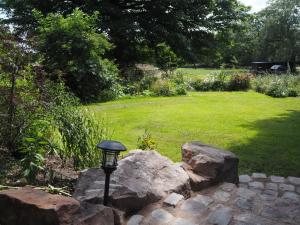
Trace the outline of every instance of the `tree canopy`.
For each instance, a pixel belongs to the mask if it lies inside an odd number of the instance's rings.
[[[71,1],[42,1],[28,0],[24,1],[10,0],[4,0],[3,6],[9,13],[9,21],[17,25],[17,30],[21,33],[34,31],[37,26],[37,22],[32,13],[33,9],[40,11],[44,15],[51,13],[60,13],[64,15],[70,14],[77,7],[87,14],[92,15],[95,11],[99,11],[102,19],[98,19],[97,24],[98,30],[106,33],[110,41],[116,45],[113,55],[121,65],[133,64],[142,60],[146,61],[149,57],[141,57],[141,49],[153,49],[157,44],[166,42],[178,56],[182,57],[187,61],[195,61],[199,59],[199,54],[209,47],[214,38],[215,32],[220,32],[230,27],[232,28],[240,23],[246,15],[247,9],[236,0],[171,0],[163,1],[153,0],[129,1],[119,0],[113,1],[109,0],[93,1],[69,0]]]
[[[291,63],[292,70],[296,70],[294,65],[297,59],[299,60],[300,54],[300,0],[271,0],[267,8],[260,12],[258,16],[261,18],[262,23],[262,27],[260,31],[261,41],[260,45],[262,50],[261,55],[265,58],[275,61],[285,61]]]
[[[252,61],[264,61],[289,62],[292,72],[295,72],[295,64],[300,61],[299,57],[300,51],[300,0],[273,0],[268,2],[268,6],[260,12],[247,16],[243,23],[235,29],[227,29],[222,32],[218,32],[216,36],[217,41],[214,47],[215,51],[215,60],[219,60],[219,64],[224,63],[231,64],[232,59],[234,56],[238,60],[240,65],[248,65]]]
[[[28,37],[34,36],[39,25],[38,21],[33,12],[34,10],[40,12],[44,17],[52,13],[59,14],[64,18],[72,13],[74,9],[78,8],[87,15],[94,17],[95,33],[102,33],[115,47],[107,51],[105,56],[111,59],[115,59],[120,68],[126,68],[136,63],[156,63],[158,45],[164,43],[180,58],[187,63],[198,63],[209,66],[218,66],[222,64],[233,65],[248,65],[252,61],[260,60],[289,61],[293,68],[294,62],[299,61],[299,10],[300,0],[270,0],[266,8],[259,13],[249,14],[249,8],[243,5],[237,0],[170,0],[164,1],[150,0],[131,0],[127,1],[121,0],[108,0],[94,1],[72,0],[65,1],[3,0],[0,6],[8,12],[7,22],[14,24],[16,33]],[[94,12],[99,12],[96,17]]]

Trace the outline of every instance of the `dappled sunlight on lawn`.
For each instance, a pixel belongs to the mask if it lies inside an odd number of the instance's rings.
[[[181,161],[181,145],[188,141],[199,140],[205,143],[233,151],[241,158],[240,172],[250,172],[262,170],[267,173],[283,175],[300,175],[300,157],[298,136],[300,138],[300,98],[293,98],[277,99],[250,91],[251,92],[217,92],[191,93],[187,96],[173,97],[142,98],[121,100],[88,106],[90,110],[94,111],[96,117],[100,120],[104,117],[108,122],[109,128],[114,131],[113,139],[121,141],[130,149],[135,149],[137,145],[137,139],[147,130],[157,142],[159,152],[175,161]]]

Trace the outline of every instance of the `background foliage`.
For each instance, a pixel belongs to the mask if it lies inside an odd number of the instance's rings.
[[[53,1],[43,1],[27,0],[22,2],[15,0],[4,0],[3,8],[9,12],[9,21],[15,24],[18,33],[34,32],[38,25],[37,18],[33,16],[32,11],[34,8],[46,16],[50,13],[60,13],[64,16],[72,13],[75,8],[79,8],[88,15],[94,15],[94,11],[99,11],[101,15],[101,19],[97,19],[96,24],[97,30],[103,32],[108,35],[110,41],[116,46],[112,52],[118,63],[123,68],[129,65],[139,62],[151,61],[156,45],[164,42],[171,47],[175,54],[191,62],[199,61],[216,42],[214,35],[217,32],[221,32],[229,28],[233,29],[245,19],[247,8],[235,0],[227,1],[203,0],[199,1],[187,0],[149,1],[145,0],[139,1],[132,0],[128,1],[111,1],[107,0],[101,1],[80,1],[72,0],[67,2]]]
[[[47,172],[44,166],[46,158],[50,155],[54,155],[60,158],[63,165],[68,161],[72,161],[74,169],[79,169],[94,166],[99,164],[100,154],[96,147],[96,143],[107,137],[108,132],[104,127],[104,123],[95,122],[91,114],[83,112],[79,107],[79,101],[65,86],[62,82],[53,82],[41,66],[34,64],[35,53],[26,48],[26,43],[21,42],[12,35],[8,29],[2,28],[0,44],[1,62],[0,75],[0,89],[1,93],[0,104],[1,125],[0,136],[1,141],[0,146],[7,148],[14,157],[21,159],[22,172],[29,182],[33,182],[40,171]]]

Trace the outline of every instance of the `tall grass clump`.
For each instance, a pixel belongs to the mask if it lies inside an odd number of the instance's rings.
[[[66,91],[64,84],[50,84],[44,87],[47,91],[45,96],[48,100],[47,111],[48,109],[48,121],[50,121],[53,127],[52,136],[53,143],[57,146],[56,154],[65,162],[67,160],[71,160],[75,169],[81,169],[96,166],[100,159],[100,154],[96,147],[97,143],[102,140],[108,138],[109,133],[105,125],[104,121],[99,122],[95,120],[93,114],[87,111],[82,110],[78,99],[71,93]]]
[[[108,137],[108,133],[104,123],[96,121],[90,113],[83,111],[80,107],[79,99],[72,94],[62,83],[55,83],[46,79],[38,80],[34,71],[30,67],[23,71],[19,78],[15,80],[15,89],[12,96],[7,90],[10,85],[7,84],[9,75],[0,78],[0,92],[3,93],[0,98],[0,120],[1,124],[0,133],[0,145],[9,150],[11,149],[11,155],[20,160],[21,172],[28,182],[34,183],[38,174],[44,174],[48,173],[45,163],[48,156],[54,156],[60,159],[62,168],[69,162],[73,163],[73,168],[77,170],[98,165],[101,156],[95,146],[100,141]],[[13,98],[13,111],[10,112],[11,105],[10,98]],[[11,113],[12,120],[8,120]]]

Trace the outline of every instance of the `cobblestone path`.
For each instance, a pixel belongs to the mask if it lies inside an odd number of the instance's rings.
[[[287,178],[275,176],[267,176],[261,173],[255,173],[251,175],[241,175],[239,178],[240,182],[239,187],[229,183],[224,183],[208,189],[193,194],[192,198],[184,199],[181,195],[174,193],[170,194],[167,198],[158,203],[151,205],[129,218],[127,225],[223,225],[281,225],[285,224],[300,225],[300,178],[292,177]]]

